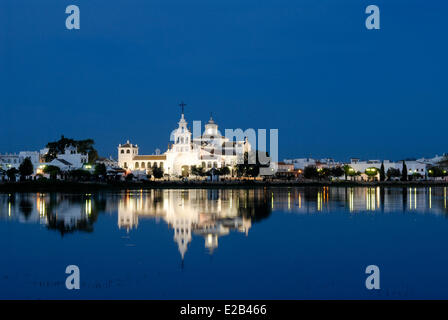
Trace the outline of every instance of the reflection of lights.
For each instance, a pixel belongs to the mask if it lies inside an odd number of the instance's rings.
[[[446,210],[447,206],[447,187],[444,187],[444,207]]]
[[[89,215],[90,216],[92,212],[92,208],[91,199],[87,199],[86,202],[86,211],[87,215]]]
[[[317,210],[320,211],[322,210],[322,193],[320,190],[317,195]]]
[[[350,212],[353,212],[354,208],[354,195],[353,188],[350,188],[349,197],[349,208]]]
[[[368,188],[366,194],[366,210],[370,211],[370,210],[374,211],[375,209],[375,201],[376,203],[375,196],[375,189],[373,188]]]
[[[143,189],[141,189],[140,192],[140,210],[143,210]]]
[[[414,196],[412,196],[412,188],[409,188],[409,208],[410,210],[414,209],[412,208],[417,209],[417,191],[415,187],[414,189]]]
[[[290,204],[291,201],[290,200],[291,194],[292,193],[288,192],[288,210],[291,210],[291,202]]]
[[[377,187],[376,190],[377,207],[378,209],[380,206],[380,187]]]
[[[45,201],[42,199],[41,201],[40,198],[38,198],[38,205],[39,213],[40,217],[45,217],[46,213],[46,208]]]
[[[429,191],[429,209],[432,209],[432,189],[430,186]]]
[[[299,207],[300,209],[302,204],[301,203],[301,195],[299,192]]]
[[[414,190],[414,209],[417,209],[417,192],[415,187]]]

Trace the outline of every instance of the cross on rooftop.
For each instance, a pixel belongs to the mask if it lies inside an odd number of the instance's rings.
[[[180,106],[182,110],[182,114],[184,114],[184,108],[186,105],[183,101],[178,105]]]

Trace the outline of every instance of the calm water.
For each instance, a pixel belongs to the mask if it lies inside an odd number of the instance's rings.
[[[77,299],[81,298],[148,299],[312,299],[346,298],[377,299],[448,298],[448,229],[447,188],[290,188],[243,190],[158,190],[87,194],[0,194],[0,298],[42,299],[47,298]],[[365,288],[365,267],[371,264],[378,265],[381,271],[381,290],[371,292]],[[65,287],[65,267],[71,264],[79,266],[81,273],[81,289],[69,291]]]

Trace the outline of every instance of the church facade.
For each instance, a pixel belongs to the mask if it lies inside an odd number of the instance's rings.
[[[133,172],[146,173],[150,173],[153,167],[158,167],[163,169],[164,174],[175,177],[186,177],[190,175],[193,166],[200,167],[207,171],[213,168],[217,169],[224,167],[233,168],[245,153],[251,151],[251,146],[248,140],[238,141],[233,141],[221,135],[215,122],[211,116],[205,127],[205,131],[199,136],[193,137],[183,112],[176,128],[171,134],[171,140],[173,143],[169,145],[167,151],[161,154],[145,155],[139,154],[139,148],[137,144],[132,144],[129,140],[124,144],[118,145],[118,162],[120,167]]]

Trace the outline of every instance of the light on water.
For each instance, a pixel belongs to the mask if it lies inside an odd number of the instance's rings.
[[[352,187],[342,188],[320,187],[297,188],[132,190],[115,193],[102,192],[89,194],[33,193],[0,194],[0,247],[2,251],[2,267],[0,271],[0,298],[81,298],[204,299],[249,298],[255,299],[350,298],[448,298],[448,279],[445,275],[448,265],[448,259],[445,254],[448,243],[447,187],[409,188]],[[75,293],[64,288],[65,268],[69,265],[78,265],[82,276],[80,289]],[[369,264],[381,267],[381,290],[366,291],[364,270]]]

